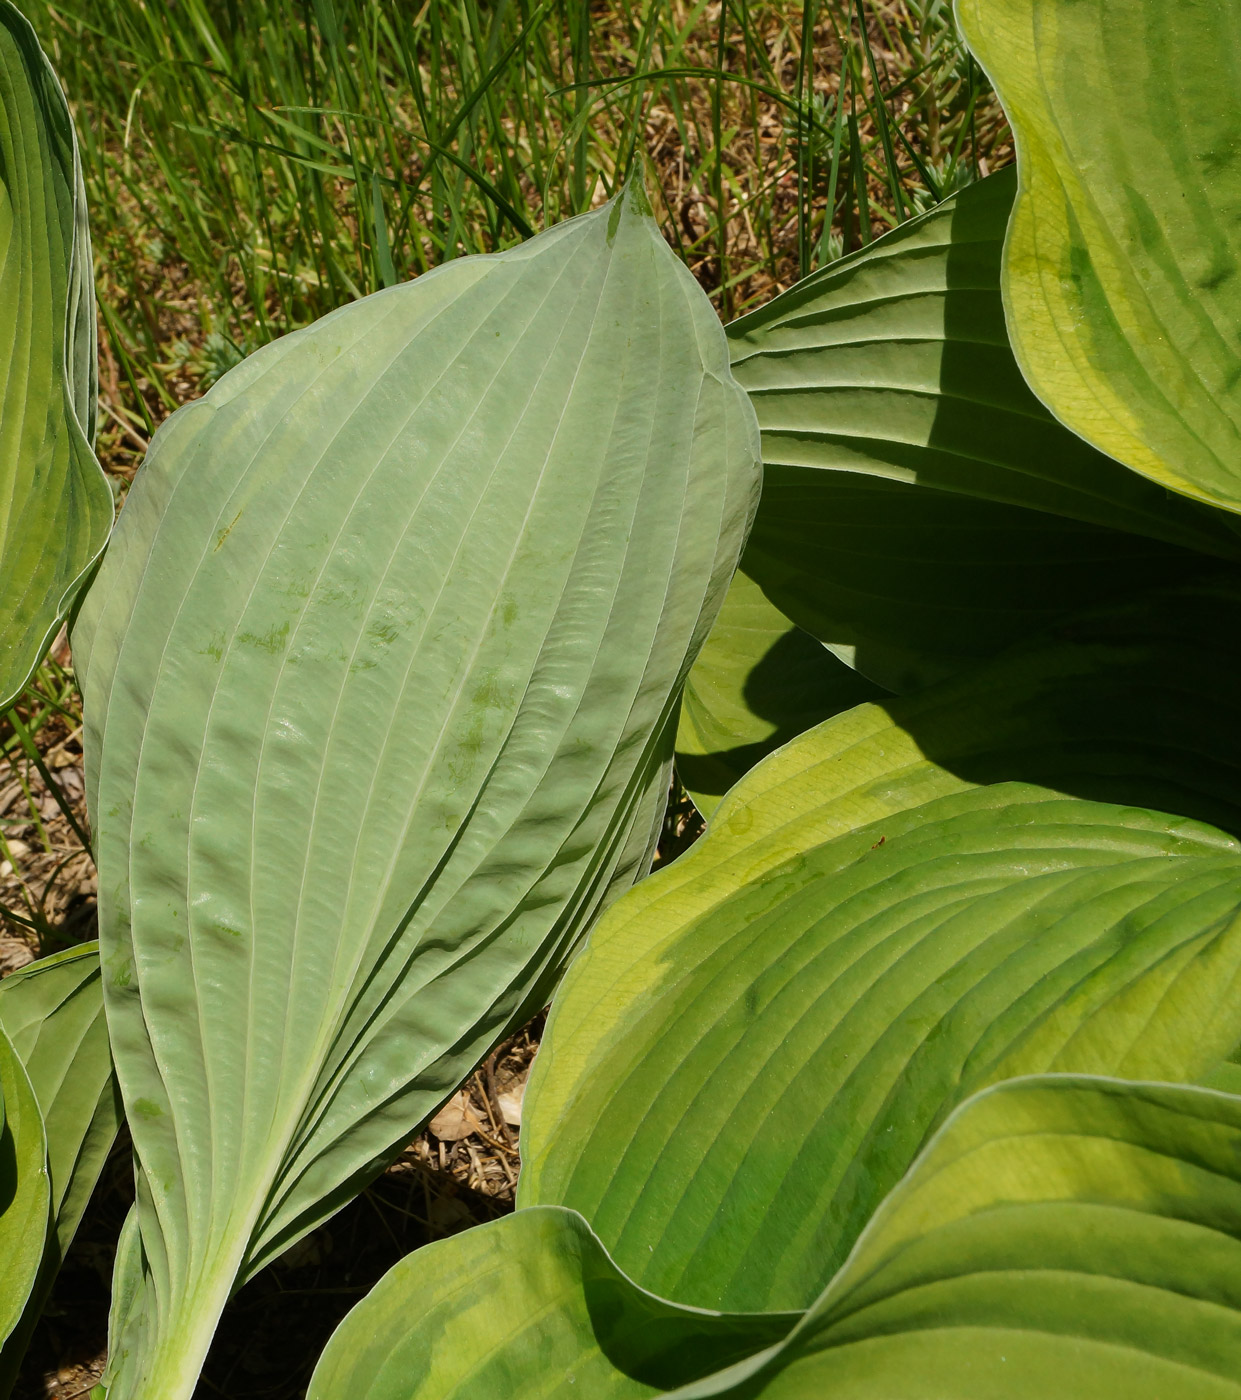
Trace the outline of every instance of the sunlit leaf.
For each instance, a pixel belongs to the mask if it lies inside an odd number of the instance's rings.
[[[624,198],[501,256],[457,260],[416,282],[377,294],[259,352],[160,430],[73,637],[85,676],[89,800],[98,840],[102,960],[110,1034],[138,1160],[145,1344],[128,1332],[112,1363],[109,1399],[189,1396],[218,1312],[234,1286],[347,1199],[388,1159],[506,1030],[538,1008],[598,909],[645,870],[664,801],[681,683],[723,599],[757,490],[757,432],[747,398],[731,379],[719,320],[632,190]]]
[[[1169,4],[1159,0],[957,0],[960,22],[971,47],[995,84],[1016,137],[1021,186],[1005,251],[1004,284],[1010,331],[1023,372],[1040,399],[1076,433],[1155,482],[1235,511],[1241,509],[1241,212],[1241,108],[1235,95],[1241,70],[1241,10],[1230,0]]]

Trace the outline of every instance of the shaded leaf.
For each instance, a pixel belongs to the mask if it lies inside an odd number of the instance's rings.
[[[710,635],[687,680],[678,730],[676,761],[678,775],[701,813],[709,817],[723,795],[761,758],[820,720],[883,693],[783,616],[744,572],[737,571]]]
[[[0,1030],[7,1034],[28,1075],[45,1124],[53,1227],[37,1281],[21,1323],[0,1352],[0,1394],[8,1394],[32,1330],[102,1169],[120,1123],[120,1105],[107,1037],[97,948],[93,943],[45,958],[0,981]]]
[[[1096,451],[1055,421],[1025,384],[1009,346],[1001,294],[1002,243],[1017,183],[1011,169],[981,181],[861,251],[825,268],[727,328],[735,374],[753,398],[761,429],[766,485],[743,567],[779,609],[876,682],[890,689],[915,689],[1028,635],[1061,613],[1149,586],[1151,580],[1184,578],[1207,556],[1238,558],[1238,537],[1229,517],[1174,497]]]
[[[6,1340],[17,1326],[36,1279],[49,1231],[50,1190],[46,1161],[46,1145],[41,1117],[28,1077],[7,1036],[0,1029],[0,1343]]]

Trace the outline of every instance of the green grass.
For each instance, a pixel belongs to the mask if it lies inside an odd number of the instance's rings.
[[[360,0],[27,0],[27,6],[75,107],[83,148],[105,330],[105,414],[119,454],[138,452],[158,419],[257,346],[351,299],[460,255],[497,250],[606,198],[640,155],[648,159],[666,234],[728,317],[815,265],[865,241],[973,176],[1002,135],[1001,118],[979,72],[956,41],[947,0],[605,0],[424,0],[394,4]]]

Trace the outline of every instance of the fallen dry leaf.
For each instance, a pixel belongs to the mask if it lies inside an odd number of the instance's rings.
[[[467,1094],[463,1091],[458,1091],[429,1122],[429,1129],[442,1142],[455,1142],[463,1140],[478,1130],[481,1126],[470,1108]]]
[[[521,1123],[522,1109],[526,1082],[524,1078],[496,1095],[496,1103],[505,1122],[511,1127],[519,1127]]]

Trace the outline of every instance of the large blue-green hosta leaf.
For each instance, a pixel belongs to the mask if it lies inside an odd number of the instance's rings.
[[[1017,182],[1012,169],[987,178],[861,251],[821,270],[727,328],[734,372],[753,398],[762,432],[765,490],[743,565],[779,610],[888,690],[911,690],[992,654],[1064,613],[1162,581],[1187,577],[1206,557],[1238,558],[1238,536],[1227,516],[1174,496],[1102,455],[1056,421],[1025,384],[1009,343],[1001,292],[1001,259]]]
[[[0,981],[0,1030],[8,1035],[28,1074],[46,1129],[53,1228],[35,1286],[18,1327],[0,1350],[0,1396],[8,1395],[33,1328],[91,1195],[119,1126],[120,1108],[104,1019],[100,970],[96,946],[86,945],[39,961]]]
[[[1241,1385],[1241,1098],[1202,1089],[1072,1076],[1012,1080],[976,1095],[953,1114],[875,1214],[846,1264],[798,1323],[777,1314],[710,1314],[654,1299],[621,1273],[575,1213],[541,1205],[418,1253],[395,1267],[337,1329],[312,1379],[308,1400],[490,1400],[498,1394],[541,1400],[588,1393],[596,1400],[665,1396],[685,1400],[1033,1400],[1238,1400]]]
[[[111,1363],[110,1400],[188,1396],[220,1307],[236,1284],[356,1191],[506,1029],[540,1004],[597,909],[644,870],[664,797],[681,684],[720,604],[752,511],[758,471],[757,428],[709,304],[632,192],[505,255],[467,259],[353,305],[255,355],[160,430],[73,638],[84,671],[90,804],[98,838],[102,955],[108,1024],[140,1169],[139,1221],[146,1293]]]
[[[0,711],[20,692],[71,604],[78,581],[106,542],[113,515],[112,495],[92,450],[96,405],[95,307],[84,193],[73,126],[63,94],[28,22],[9,0],[0,0]]]
[[[1004,285],[1010,333],[1024,374],[1041,400],[1075,432],[1158,484],[1241,512],[1241,209],[1241,103],[1241,9],[1231,0],[1091,0],[957,0],[961,29],[996,86],[1015,134],[1021,185],[1005,250]]]

